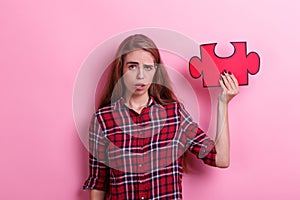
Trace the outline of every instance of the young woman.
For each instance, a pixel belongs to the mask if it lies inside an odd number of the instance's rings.
[[[209,165],[224,168],[229,166],[229,149],[228,103],[239,91],[238,82],[232,73],[226,71],[220,74],[220,84],[222,88],[218,101],[217,126],[216,141],[212,140],[194,123],[182,104],[178,101],[172,90],[169,77],[161,59],[159,51],[153,41],[144,35],[138,34],[127,37],[120,45],[114,61],[111,65],[110,74],[98,109],[92,119],[89,131],[90,145],[89,163],[90,169],[90,174],[83,187],[90,190],[90,200],[111,199],[182,199],[182,181],[184,153],[187,149]]]

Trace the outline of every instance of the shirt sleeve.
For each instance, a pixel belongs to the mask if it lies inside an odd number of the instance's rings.
[[[179,107],[179,111],[181,119],[181,125],[184,132],[188,139],[187,145],[188,144],[189,146],[187,147],[189,151],[193,153],[198,159],[202,159],[204,163],[212,166],[216,166],[216,153],[215,144],[214,140],[210,139],[198,126],[197,123],[193,122],[193,121],[190,115],[186,110],[183,105],[180,102]]]
[[[104,137],[101,126],[99,123],[99,117],[95,114],[92,119],[90,124],[89,131],[89,176],[85,182],[84,183],[83,188],[84,190],[89,189],[96,189],[100,190],[107,191],[109,183],[109,174],[110,168],[106,165],[104,164],[106,160],[106,146]]]

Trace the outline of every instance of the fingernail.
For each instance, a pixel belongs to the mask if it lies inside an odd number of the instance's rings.
[[[232,74],[230,71],[227,73],[231,75]]]
[[[222,72],[227,73],[227,70],[226,69]]]

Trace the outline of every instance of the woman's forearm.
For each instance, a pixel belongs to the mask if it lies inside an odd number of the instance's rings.
[[[105,192],[101,190],[97,190],[94,189],[90,190],[90,200],[104,200],[105,194]]]
[[[216,140],[216,145],[215,145],[217,153],[216,158],[216,163],[217,167],[219,167],[224,168],[229,167],[230,161],[230,136],[229,132],[228,115],[228,103],[224,102],[223,102],[219,100],[218,102],[217,117],[217,130],[216,137],[215,142]]]

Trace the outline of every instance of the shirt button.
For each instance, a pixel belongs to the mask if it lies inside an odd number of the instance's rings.
[[[140,167],[142,167],[142,164],[137,165]]]
[[[142,200],[144,200],[144,197],[141,197]]]

